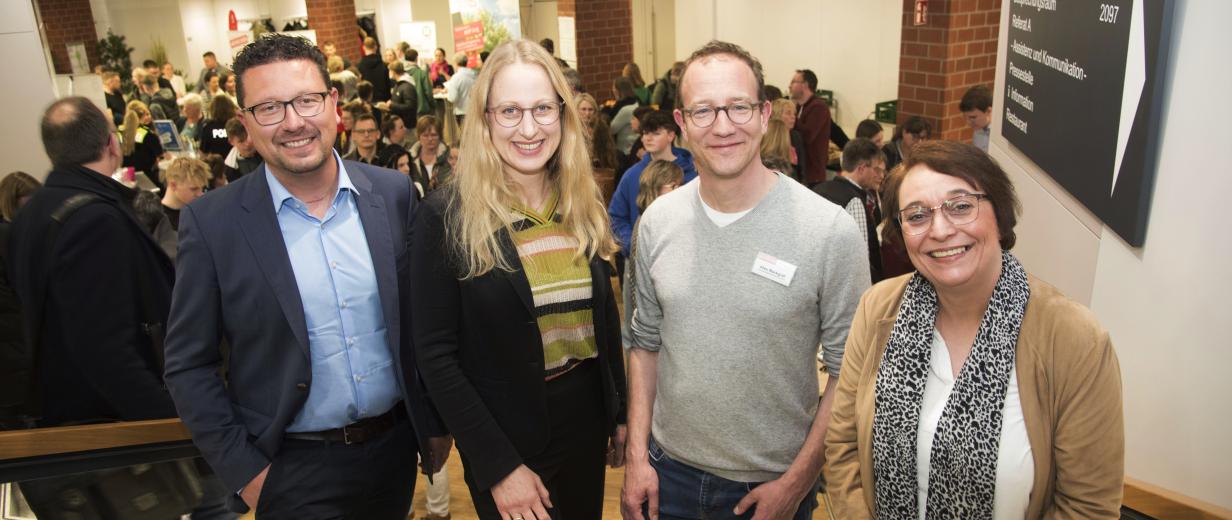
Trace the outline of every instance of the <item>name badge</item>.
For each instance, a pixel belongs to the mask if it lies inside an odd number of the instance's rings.
[[[751,271],[754,274],[758,275],[785,286],[789,286],[796,270],[797,266],[778,259],[770,255],[759,252],[756,258]]]

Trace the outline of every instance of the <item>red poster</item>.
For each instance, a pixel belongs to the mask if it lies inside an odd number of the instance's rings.
[[[468,53],[478,51],[482,51],[484,47],[484,30],[482,22],[477,21],[453,27],[456,52],[464,52]]]
[[[230,10],[228,17],[228,31],[238,31],[238,21],[234,10]]]

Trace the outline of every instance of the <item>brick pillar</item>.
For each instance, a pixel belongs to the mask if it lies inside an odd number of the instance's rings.
[[[321,43],[329,41],[334,42],[338,53],[354,63],[358,61],[362,56],[358,37],[359,31],[356,21],[356,10],[354,0],[305,0],[309,27],[316,32],[317,41]],[[381,42],[382,48],[398,42]]]
[[[631,2],[627,0],[559,0],[557,13],[561,16],[575,16],[575,22],[578,70],[586,90],[601,102],[611,97],[612,82],[620,73],[625,64],[632,61],[632,19]]]
[[[84,43],[86,50],[89,64],[91,68],[100,62],[97,44],[99,39],[95,29],[92,12],[89,0],[37,0],[36,4],[50,50],[54,69],[57,74],[67,74],[72,72],[70,60],[66,44],[75,43]]]
[[[950,140],[971,141],[972,133],[958,110],[958,103],[968,88],[981,84],[992,87],[994,81],[1001,6],[1002,0],[931,0],[928,5],[929,10],[928,23],[923,26],[914,26],[915,0],[904,0],[898,111],[898,120],[900,124],[909,117],[918,115],[929,119],[934,125],[933,137]]]

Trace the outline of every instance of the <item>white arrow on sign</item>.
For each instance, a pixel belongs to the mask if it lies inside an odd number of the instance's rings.
[[[1144,16],[1143,0],[1134,0],[1128,44],[1122,102],[1117,143],[1117,153],[1110,192],[1110,198],[1115,191],[1116,182],[1119,175],[1126,151],[1130,134],[1137,112],[1146,79]]]

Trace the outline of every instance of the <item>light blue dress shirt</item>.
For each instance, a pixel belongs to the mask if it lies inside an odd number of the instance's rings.
[[[338,165],[338,190],[324,218],[318,219],[309,213],[307,204],[297,199],[266,169],[265,173],[278,221],[293,269],[303,306],[309,341],[312,377],[307,401],[287,428],[287,432],[313,432],[343,427],[363,418],[381,415],[402,399],[388,343],[387,330],[373,262],[357,206],[357,192],[336,152],[334,158]]]

